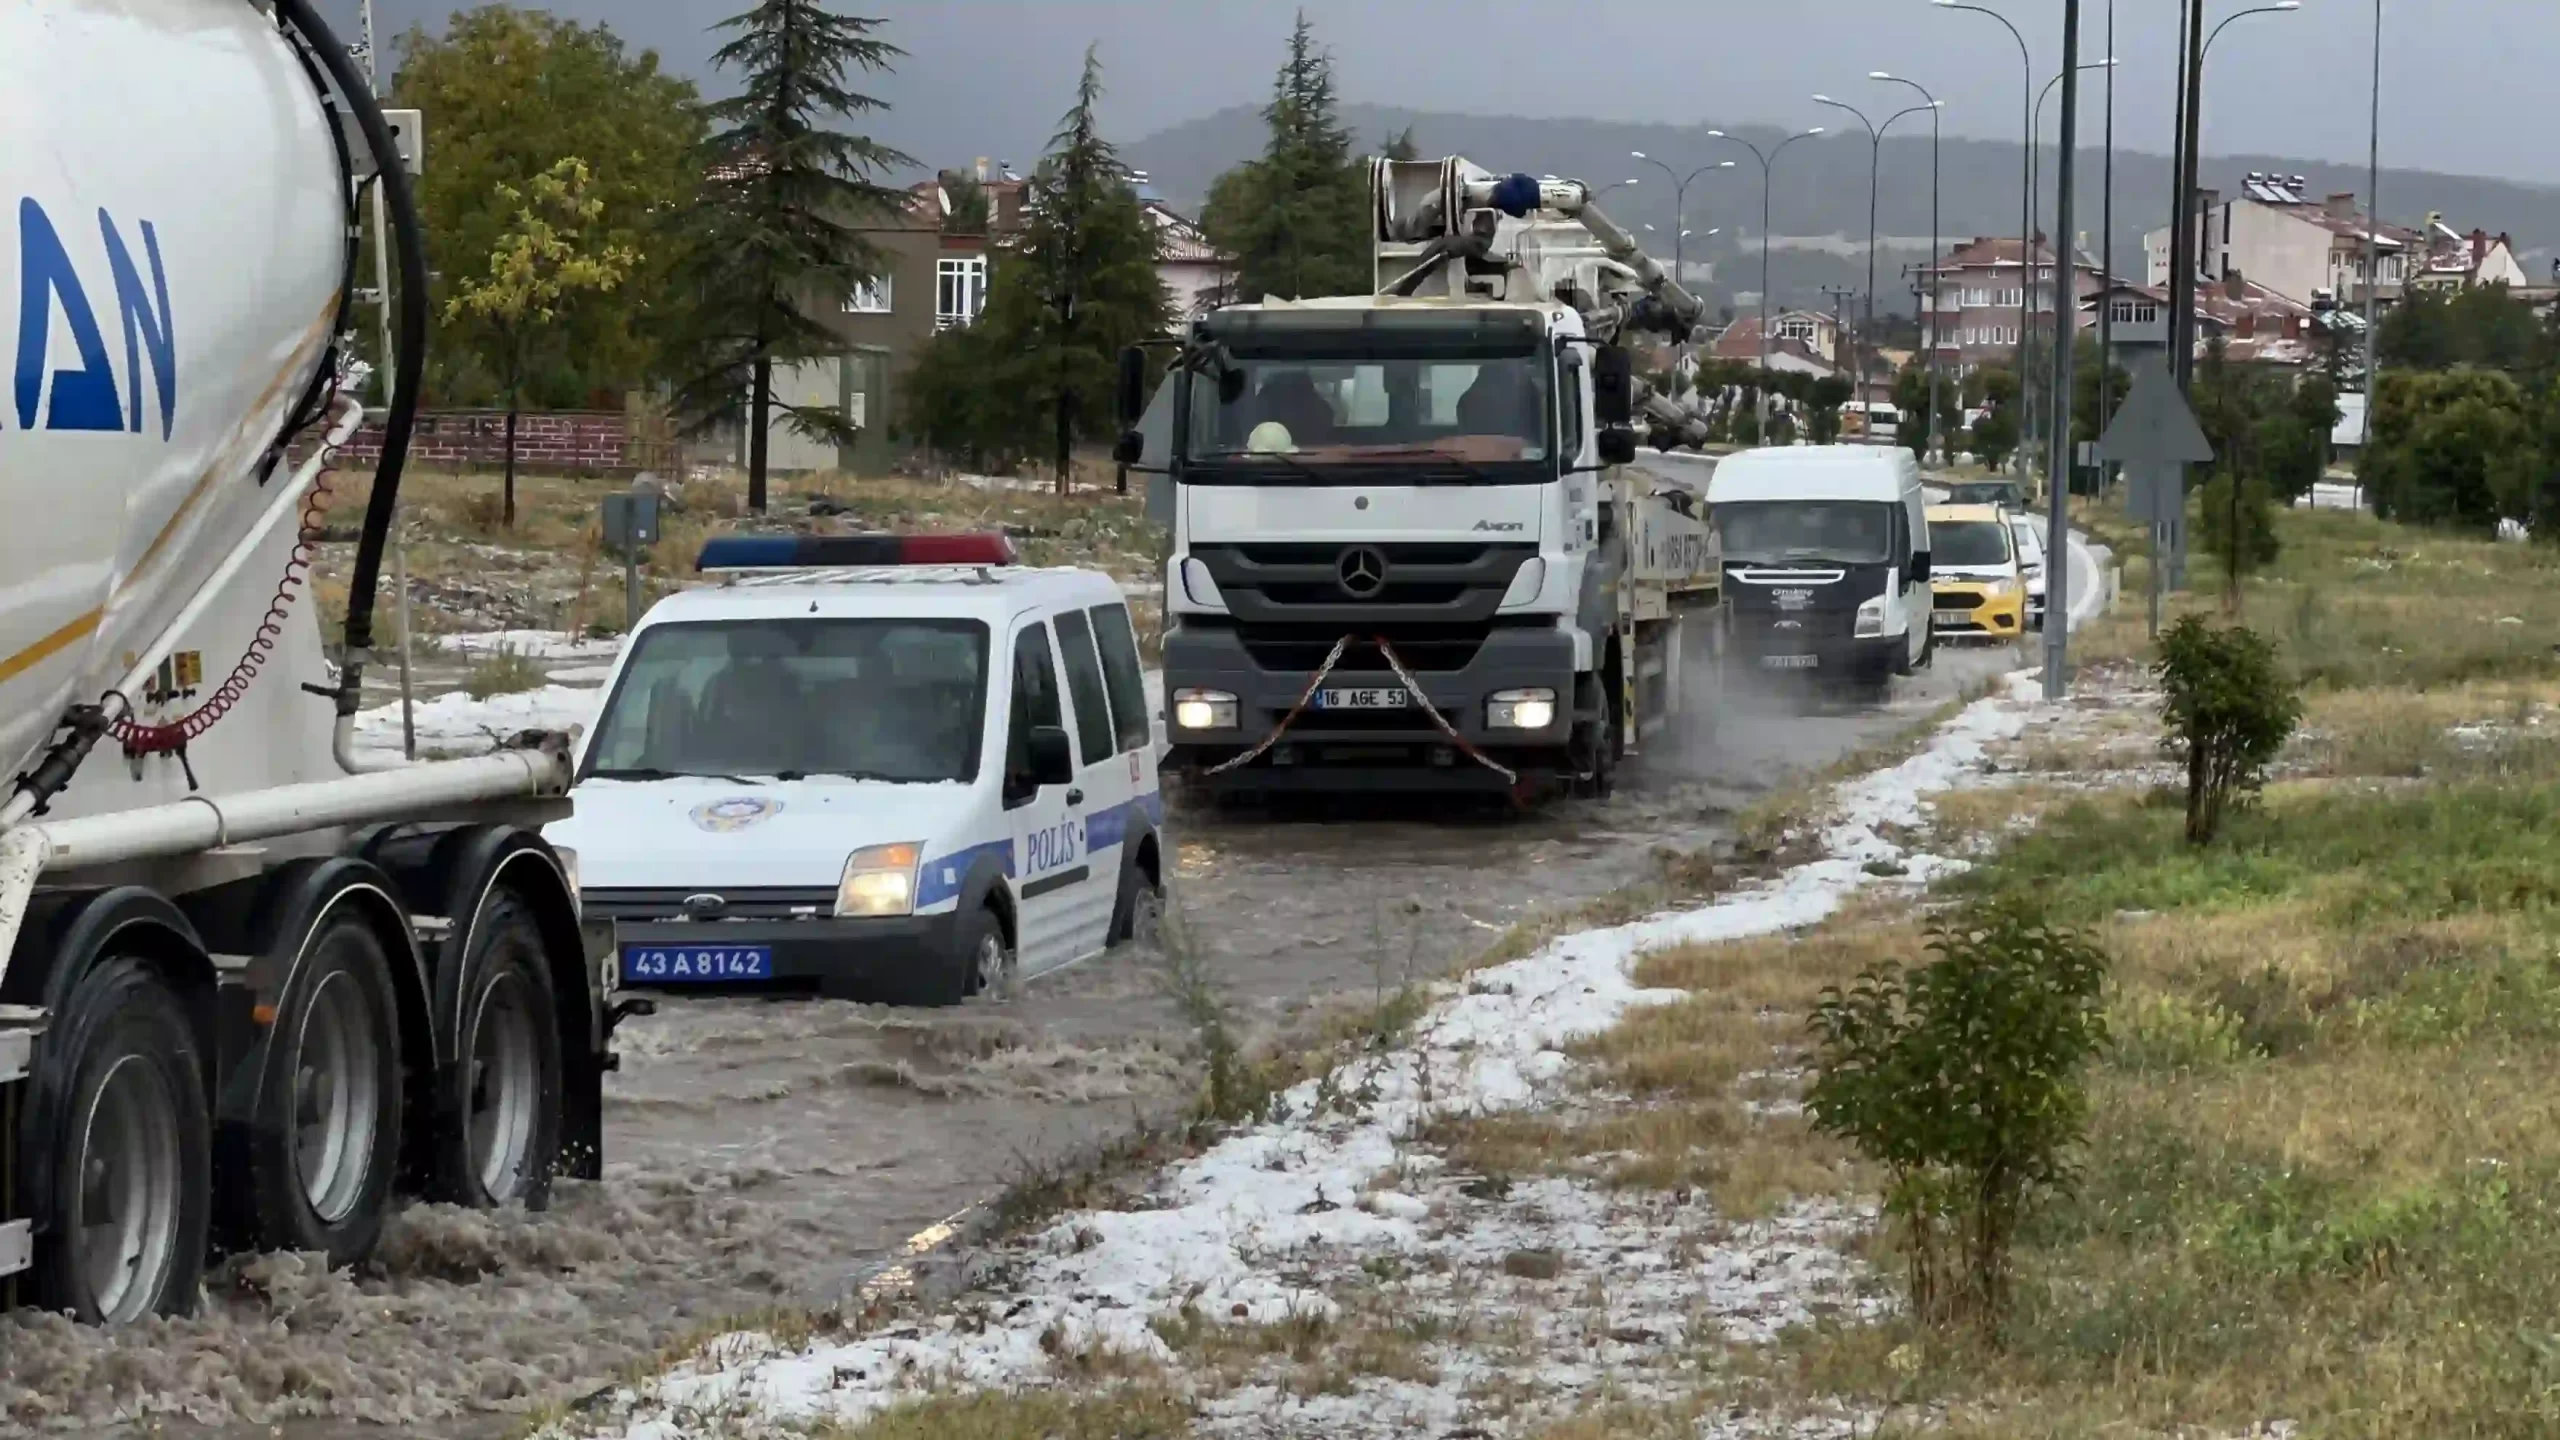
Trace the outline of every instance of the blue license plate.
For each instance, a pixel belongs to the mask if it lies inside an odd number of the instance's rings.
[[[625,944],[620,951],[621,978],[624,983],[649,985],[756,981],[772,979],[772,952],[770,946]]]

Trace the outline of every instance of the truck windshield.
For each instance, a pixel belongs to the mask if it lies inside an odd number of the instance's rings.
[[[1192,461],[1233,462],[1259,479],[1304,483],[1315,477],[1361,483],[1360,466],[1422,466],[1435,479],[1518,481],[1518,465],[1548,460],[1553,442],[1552,360],[1540,354],[1512,357],[1327,359],[1298,357],[1236,360],[1242,384],[1231,401],[1221,400],[1222,387],[1206,374],[1192,382],[1186,453]]]
[[[932,619],[791,618],[665,623],[644,629],[602,713],[581,777],[643,780],[695,775],[795,779],[819,776],[912,783],[974,780],[979,767],[989,631],[981,622]]]
[[[1727,565],[1779,565],[1821,563],[1848,565],[1880,565],[1892,562],[1893,506],[1882,502],[1763,501],[1730,503],[1713,506],[1712,520],[1720,539],[1722,558]]]

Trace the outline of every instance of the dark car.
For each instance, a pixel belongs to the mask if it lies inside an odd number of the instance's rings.
[[[2014,512],[2024,510],[2025,496],[2023,488],[2017,481],[1977,481],[1946,484],[1947,498],[1943,503],[1961,505],[1997,505]]]

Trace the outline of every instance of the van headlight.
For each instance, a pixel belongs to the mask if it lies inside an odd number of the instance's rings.
[[[1878,596],[1863,602],[1856,613],[1854,636],[1861,638],[1881,637],[1885,632],[1886,597]]]
[[[1546,688],[1502,690],[1489,697],[1487,725],[1492,729],[1543,730],[1554,724],[1556,717],[1556,691]]]
[[[869,918],[905,916],[913,913],[916,875],[922,847],[917,842],[866,847],[853,853],[847,861],[836,898],[835,913],[838,917]]]
[[[1235,728],[1239,722],[1239,701],[1233,693],[1214,690],[1186,688],[1175,692],[1170,699],[1174,727],[1179,730],[1219,730]]]

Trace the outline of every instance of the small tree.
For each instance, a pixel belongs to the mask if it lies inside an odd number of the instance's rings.
[[[2207,483],[2199,495],[2203,547],[2222,558],[2225,577],[2224,609],[2235,616],[2242,610],[2243,578],[2273,563],[2280,554],[2280,540],[2275,527],[2272,497],[2265,482],[2254,476],[2243,477],[2224,470]]]
[[[2081,1071],[2107,1038],[2101,999],[2109,958],[2083,934],[2058,927],[2015,901],[1982,905],[1930,926],[1928,948],[1937,958],[1911,971],[1894,965],[1867,971],[1850,989],[1827,988],[1811,1019],[1819,1055],[1806,1106],[1817,1128],[1846,1140],[1886,1172],[1884,1212],[1904,1252],[1913,1313],[1927,1324],[1996,1323],[2008,1300],[2011,1249],[2019,1225],[2038,1196],[2068,1182],[2067,1153],[2082,1136],[2087,1108]]]
[[[1828,445],[1838,441],[1842,427],[1842,408],[1855,392],[1850,380],[1834,376],[1826,376],[1814,382],[1807,394],[1805,422],[1809,438],[1816,445]]]
[[[586,233],[603,211],[603,202],[588,195],[589,173],[583,159],[566,157],[520,189],[502,182],[496,189],[513,220],[488,257],[486,275],[461,282],[445,313],[449,323],[474,325],[487,333],[506,399],[502,522],[511,529],[516,517],[516,442],[526,373],[539,345],[574,295],[610,292],[628,278],[638,258],[634,251],[621,245],[590,245]]]
[[[2194,615],[2178,619],[2162,636],[2154,672],[2163,687],[2164,749],[2187,768],[2188,786],[2185,833],[2189,844],[2204,845],[2216,838],[2226,812],[2248,802],[2262,785],[2264,768],[2278,754],[2300,720],[2300,702],[2269,641],[2245,627],[2213,628]]]

